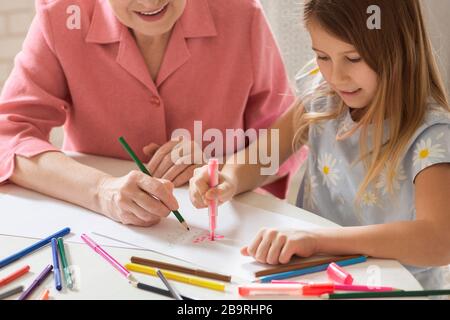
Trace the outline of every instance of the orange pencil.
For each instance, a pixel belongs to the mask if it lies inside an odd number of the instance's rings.
[[[18,270],[6,277],[2,279],[0,279],[0,287],[4,286],[10,283],[19,278],[25,274],[30,270],[30,267],[27,265]]]
[[[48,300],[49,298],[49,293],[50,293],[49,289],[45,289],[42,293],[38,300]]]

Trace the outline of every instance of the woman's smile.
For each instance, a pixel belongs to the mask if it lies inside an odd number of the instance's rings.
[[[168,2],[159,8],[151,10],[139,11],[134,11],[137,16],[146,21],[155,21],[161,19],[165,14],[169,5],[169,0]]]

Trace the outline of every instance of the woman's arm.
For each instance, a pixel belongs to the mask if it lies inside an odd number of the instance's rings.
[[[16,156],[15,163],[15,170],[9,180],[18,185],[47,195],[62,200],[84,207],[97,212],[101,212],[98,196],[98,189],[101,181],[110,175],[82,164],[59,152],[46,152],[31,158]]]
[[[377,225],[316,230],[308,232],[281,232],[274,230],[262,230],[248,247],[243,247],[242,254],[254,256],[256,260],[273,264],[280,263],[287,263],[295,255],[306,257],[318,253],[323,253],[336,255],[361,254],[381,258],[395,259],[405,264],[419,266],[442,266],[450,263],[450,216],[449,212],[450,204],[450,164],[439,164],[424,170],[416,177],[416,220]]]
[[[172,194],[172,188],[169,184],[147,176],[142,173],[134,171],[124,177],[116,178],[98,170],[82,164],[59,152],[46,152],[30,158],[15,156],[15,168],[10,180],[18,185],[86,208],[105,215],[117,221],[127,224],[142,226],[150,226],[158,222],[160,218],[168,215],[171,210],[178,209],[178,205]]]

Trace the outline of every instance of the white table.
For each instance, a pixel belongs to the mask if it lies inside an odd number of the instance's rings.
[[[60,292],[55,290],[52,275],[47,279],[30,298],[35,299],[46,288],[50,289],[51,297],[58,300],[64,299],[167,299],[167,298],[131,287],[121,275],[88,247],[82,244],[66,242],[66,250],[76,278],[76,290],[69,290],[65,288]],[[380,285],[388,285],[407,290],[422,290],[421,286],[413,276],[397,261],[377,259],[370,259],[365,263],[346,267],[358,284],[366,284],[376,277],[380,279]],[[246,204],[293,217],[324,226],[336,226],[333,223],[306,211],[269,196],[265,196],[254,193],[248,193],[235,199]],[[0,278],[26,264],[31,265],[31,272],[20,279],[0,289],[0,293],[17,285],[28,286],[41,270],[50,262],[51,248],[48,246],[0,270]],[[118,176],[124,174],[135,167],[132,162],[94,156],[75,154],[69,154],[78,161]],[[172,282],[180,292],[184,295],[199,299],[229,300],[240,299],[235,284],[227,285],[226,293],[205,289],[176,282]],[[177,263],[177,261],[153,252],[137,249],[130,249],[108,246],[107,251],[119,261],[126,264],[131,256],[136,256],[165,261],[171,263]],[[14,236],[0,235],[0,257],[5,257],[35,242],[37,240]],[[165,289],[159,279],[141,274],[135,274],[138,279],[148,284]],[[327,281],[327,275],[323,272],[297,278],[321,282]],[[8,219],[8,214],[15,214],[2,205],[1,199],[2,187],[0,187],[0,210],[1,219]]]

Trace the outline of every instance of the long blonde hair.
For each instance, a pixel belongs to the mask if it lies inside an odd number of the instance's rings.
[[[360,144],[360,158],[368,170],[360,186],[357,196],[358,203],[366,189],[386,170],[388,189],[392,193],[394,180],[397,168],[413,135],[423,122],[430,96],[447,111],[450,111],[448,100],[427,33],[419,0],[305,0],[304,17],[306,26],[311,20],[317,22],[331,34],[355,47],[364,60],[378,74],[379,84],[375,96],[358,123],[342,140],[361,129]],[[332,112],[309,114],[304,112],[301,107],[295,119],[298,129],[294,143],[296,147],[307,143],[309,126],[325,120],[335,119],[348,110],[340,98],[340,104]],[[382,10],[382,29],[370,30],[367,26],[367,8],[372,5],[376,5]],[[385,119],[389,125],[389,134],[386,142],[383,132]],[[313,95],[324,95],[335,94],[320,88]],[[369,140],[368,130],[370,123],[374,129]],[[305,103],[305,99],[298,104]],[[369,151],[368,144],[372,146]]]

